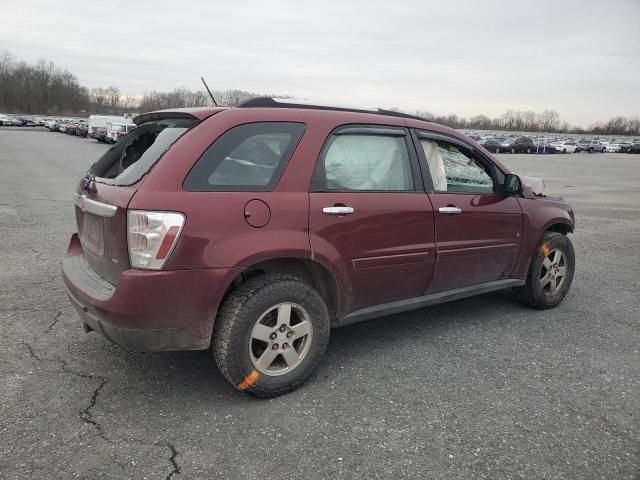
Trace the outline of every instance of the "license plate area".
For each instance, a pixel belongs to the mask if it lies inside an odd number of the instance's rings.
[[[102,258],[104,255],[104,217],[96,216],[85,212],[83,216],[81,232],[80,233],[80,240],[83,250],[87,250],[94,255]]]

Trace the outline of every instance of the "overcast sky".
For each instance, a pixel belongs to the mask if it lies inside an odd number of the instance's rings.
[[[233,2],[166,0],[53,1],[49,0],[2,1],[0,7],[0,49],[8,49],[15,57],[32,63],[43,57],[75,73],[81,84],[91,87],[117,85],[124,94],[138,95],[151,90],[170,90],[177,87],[201,89],[200,75],[204,75],[213,90],[232,88],[345,104],[470,116],[482,113],[497,117],[508,109],[557,110],[563,120],[582,126],[617,115],[640,115],[640,0],[427,1],[329,0],[308,2],[283,0],[271,1],[238,0]]]

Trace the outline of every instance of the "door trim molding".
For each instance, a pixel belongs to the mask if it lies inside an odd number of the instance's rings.
[[[380,317],[404,312],[422,308],[428,306],[447,302],[472,296],[504,289],[508,288],[521,286],[525,284],[525,280],[517,279],[503,279],[470,286],[439,292],[429,294],[418,297],[395,301],[359,309],[352,312],[337,321],[336,326],[343,326]]]

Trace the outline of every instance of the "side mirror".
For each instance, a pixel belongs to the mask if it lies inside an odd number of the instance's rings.
[[[503,188],[503,192],[507,195],[519,195],[522,191],[522,186],[520,178],[514,174],[506,174]]]

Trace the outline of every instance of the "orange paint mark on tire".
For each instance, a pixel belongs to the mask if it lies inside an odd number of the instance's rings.
[[[258,379],[258,371],[254,370],[248,375],[247,375],[241,383],[236,386],[240,390],[245,390],[254,386]]]
[[[542,244],[541,249],[541,251],[544,255],[546,257],[549,255],[550,251],[549,247],[546,244]]]

